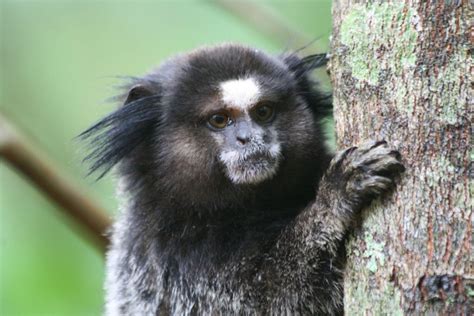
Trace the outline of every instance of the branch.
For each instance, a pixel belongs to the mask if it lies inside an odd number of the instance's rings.
[[[106,211],[92,201],[78,188],[62,176],[55,166],[37,149],[32,146],[1,114],[0,116],[0,158],[2,158],[21,174],[28,179],[52,201],[58,205],[70,219],[81,227],[86,234],[89,240],[93,242],[103,253],[109,242],[104,234],[111,223]]]
[[[257,30],[269,37],[277,40],[283,45],[291,44],[292,48],[305,48],[311,44],[314,39],[308,36],[290,25],[280,16],[277,13],[267,9],[262,6],[251,1],[245,0],[236,1],[228,0],[212,0],[213,3],[239,18]]]

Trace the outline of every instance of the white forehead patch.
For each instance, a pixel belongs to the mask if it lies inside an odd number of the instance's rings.
[[[252,78],[248,78],[246,79],[239,79],[226,81],[221,83],[220,88],[222,97],[222,101],[229,106],[238,108],[242,110],[246,110],[253,105],[259,100],[260,94],[260,89],[258,83]]]

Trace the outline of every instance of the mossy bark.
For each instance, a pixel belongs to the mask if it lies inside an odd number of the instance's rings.
[[[349,1],[335,0],[333,6],[333,31],[330,70],[334,91],[334,111],[338,148],[348,147],[368,139],[385,139],[400,150],[407,169],[395,191],[389,196],[376,202],[362,214],[363,219],[347,244],[348,260],[345,278],[345,307],[347,315],[458,314],[471,314],[474,303],[474,281],[472,185],[469,175],[472,171],[472,101],[471,80],[472,60],[470,55],[469,20],[473,9],[467,1]]]

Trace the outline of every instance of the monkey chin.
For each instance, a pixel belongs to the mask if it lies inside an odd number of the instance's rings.
[[[233,152],[221,155],[221,160],[225,166],[225,172],[228,178],[235,184],[258,184],[273,177],[277,173],[279,165],[280,159],[279,155],[273,155],[270,153],[258,153],[251,155],[247,155],[243,157]]]

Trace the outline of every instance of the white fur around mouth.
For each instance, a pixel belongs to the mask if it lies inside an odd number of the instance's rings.
[[[269,151],[251,151],[243,152],[231,151],[222,153],[219,158],[225,167],[226,174],[233,183],[240,184],[256,184],[273,177],[277,172],[280,160],[280,145],[272,145]]]

